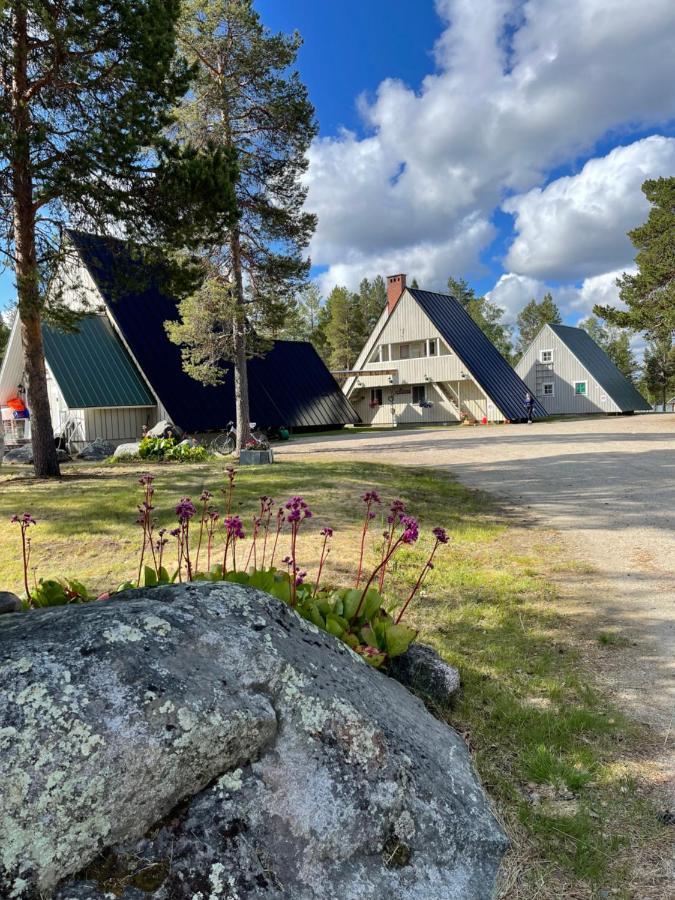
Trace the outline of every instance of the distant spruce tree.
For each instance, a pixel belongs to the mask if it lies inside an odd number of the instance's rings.
[[[597,317],[592,315],[579,323],[579,327],[586,331],[589,335],[607,354],[617,367],[629,380],[634,381],[639,367],[636,359],[630,347],[630,335],[628,331],[611,325],[606,325]]]
[[[665,410],[665,404],[675,393],[675,350],[669,337],[659,341],[652,341],[645,350],[641,386],[646,392],[653,403],[662,403]]]
[[[511,340],[512,330],[510,326],[503,322],[503,310],[498,306],[484,297],[477,296],[474,289],[463,279],[456,280],[452,276],[448,280],[448,292],[463,306],[474,321],[505,358],[510,362],[513,351]]]
[[[518,354],[522,356],[544,325],[549,324],[562,324],[562,318],[558,307],[555,303],[551,293],[547,292],[539,303],[534,297],[519,313],[516,321],[519,334],[517,349]]]
[[[180,9],[180,0],[76,0],[3,0],[0,4],[0,252],[15,274],[22,342],[28,379],[27,396],[32,418],[34,469],[39,477],[57,476],[59,471],[50,414],[41,326],[45,314],[58,318],[58,297],[47,290],[57,266],[62,263],[66,245],[59,236],[61,223],[82,224],[94,230],[128,233],[148,225],[147,217],[153,209],[147,191],[157,180],[158,137],[169,121],[169,113],[189,83],[175,52],[175,29]]]
[[[359,297],[360,313],[363,324],[363,344],[367,340],[378,321],[387,303],[387,290],[384,278],[380,274],[371,281],[364,277],[359,286]]]
[[[335,286],[326,300],[324,330],[326,342],[328,362],[332,370],[347,370],[352,368],[363,346],[363,321],[360,315],[360,297],[342,286]]]
[[[199,296],[207,298],[220,353],[225,354],[219,363],[194,371],[219,380],[224,376],[222,360],[233,363],[237,427],[237,449],[242,449],[249,434],[248,356],[266,350],[257,336],[277,332],[283,325],[284,314],[307,277],[310,262],[303,256],[317,219],[303,209],[306,192],[302,177],[308,165],[306,153],[317,129],[312,105],[294,67],[301,40],[299,35],[272,34],[265,28],[251,0],[184,0],[179,33],[179,46],[195,70],[195,84],[178,109],[177,139],[199,146],[215,144],[236,155],[237,173],[234,185],[236,220],[223,239],[218,235],[202,247],[203,282],[194,299],[188,298],[180,307],[183,328],[168,325],[171,340],[187,344],[188,356],[200,357],[199,345],[191,344],[203,333],[206,351],[210,345],[209,326],[199,306]],[[200,328],[194,327],[191,317],[196,315]],[[229,332],[227,340],[219,331]]]

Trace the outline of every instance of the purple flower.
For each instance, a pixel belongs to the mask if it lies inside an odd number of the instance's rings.
[[[448,543],[449,539],[445,529],[440,527],[436,527],[438,528],[434,528],[432,532],[436,539],[439,543],[444,544]]]
[[[417,520],[411,516],[401,516],[401,523],[404,530],[402,536],[403,543],[410,544],[415,543],[419,536],[419,525]]]
[[[154,476],[150,473],[146,473],[141,475],[138,481],[139,485],[146,486],[152,485],[154,480]]]
[[[299,571],[296,575],[295,581],[296,587],[302,585],[304,581],[307,576],[307,571]]]
[[[208,513],[208,518],[213,522],[217,522],[219,519],[219,515],[218,511],[214,508],[209,508]]]
[[[405,512],[405,503],[401,500],[394,500],[390,508],[390,514],[387,518],[387,522],[390,524],[394,524]]]
[[[240,516],[227,516],[224,521],[225,528],[228,536],[239,539],[244,539],[245,534]]]
[[[210,500],[211,500],[213,496],[211,492],[207,490],[204,490],[200,496],[200,498],[199,498],[201,502],[206,503]]]
[[[185,523],[195,516],[197,511],[195,506],[189,497],[183,497],[176,507],[175,511],[179,521]]]
[[[231,485],[236,477],[236,471],[233,467],[229,466],[225,468],[225,472]]]
[[[333,535],[333,530],[332,528],[327,526],[322,529],[320,533],[322,537],[323,536],[327,538],[331,538]]]
[[[178,538],[181,534],[181,529],[177,528],[170,531],[170,535],[173,537]]]
[[[282,559],[282,563],[286,565],[287,566],[291,566],[293,563],[293,559],[289,556],[287,556]]]
[[[285,509],[288,510],[287,520],[291,523],[299,522],[302,519],[311,518],[313,515],[307,504],[301,496],[293,496],[285,505]]]
[[[12,524],[19,523],[23,528],[27,528],[32,525],[36,525],[37,523],[30,513],[26,512],[21,515],[15,515],[11,517],[10,522]]]
[[[365,492],[362,496],[362,500],[368,505],[375,503],[375,504],[379,504],[381,501],[380,497],[377,491],[373,490]]]

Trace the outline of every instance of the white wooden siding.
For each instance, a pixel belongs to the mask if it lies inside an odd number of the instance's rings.
[[[516,371],[550,415],[576,415],[621,412],[617,405],[585,368],[552,329],[545,325],[516,366]],[[587,382],[587,395],[577,395],[573,384],[578,381]],[[551,364],[544,364],[540,362],[542,350],[553,350],[553,358]],[[543,382],[553,382],[554,396],[543,394]]]
[[[84,429],[86,442],[99,438],[117,443],[139,440],[142,435],[143,426],[152,427],[157,421],[157,407],[120,407],[116,408],[87,409],[80,412],[84,413]]]
[[[406,291],[399,301],[392,314],[386,319],[386,313],[370,337],[354,367],[364,373],[349,379],[343,389],[364,423],[373,425],[398,423],[405,424],[424,424],[452,422],[460,418],[456,399],[459,395],[462,413],[480,421],[484,416],[490,421],[501,421],[503,416],[472,378],[471,374],[458,356],[447,347],[440,333],[412,296]],[[400,344],[405,343],[413,345],[433,339],[437,340],[439,355],[399,359]],[[428,409],[412,403],[412,385],[426,385],[427,397],[433,405]],[[383,405],[376,408],[370,407],[370,388],[382,387]],[[380,362],[369,362],[375,348],[383,345],[388,347],[387,360]],[[386,374],[394,369],[396,374]]]

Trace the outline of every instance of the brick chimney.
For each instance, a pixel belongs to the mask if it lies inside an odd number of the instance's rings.
[[[406,274],[400,274],[387,277],[387,301],[388,313],[391,314],[402,294],[406,288]]]

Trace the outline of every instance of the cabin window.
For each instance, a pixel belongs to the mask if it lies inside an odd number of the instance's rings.
[[[554,386],[553,382],[548,382],[543,384],[543,396],[554,396]]]
[[[427,356],[434,356],[438,355],[437,340],[435,339],[431,339],[427,341]]]
[[[381,347],[377,346],[372,353],[370,357],[369,362],[376,363],[381,361]]]
[[[579,395],[584,396],[587,394],[587,381],[575,381],[574,384],[575,395]]]
[[[553,349],[546,349],[541,351],[540,358],[542,363],[551,363],[553,360]]]
[[[413,405],[420,405],[426,401],[426,394],[425,385],[412,385],[412,401]]]
[[[383,401],[382,388],[371,388],[370,393],[370,404],[372,407],[381,406]]]
[[[389,361],[389,345],[380,345],[380,361],[385,362]]]
[[[399,359],[410,359],[410,344],[399,344]]]

